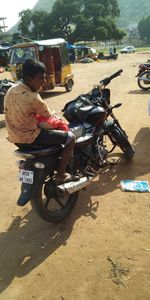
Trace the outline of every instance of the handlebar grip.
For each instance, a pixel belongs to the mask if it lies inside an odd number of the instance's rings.
[[[123,71],[121,68],[120,70],[119,70],[111,75],[112,76],[107,77],[100,81],[100,84],[103,84],[105,86],[109,84],[111,80],[120,75]]]
[[[120,70],[119,70],[110,76],[109,79],[111,80],[116,77],[120,75],[123,71],[121,68]]]

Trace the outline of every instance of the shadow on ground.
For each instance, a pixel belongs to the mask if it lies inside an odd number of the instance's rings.
[[[75,221],[83,215],[87,217],[96,218],[96,212],[98,205],[97,203],[91,203],[88,196],[84,201],[84,204],[79,198],[80,204],[78,208],[78,204],[68,219],[64,222],[57,224],[51,224],[43,221],[36,216],[32,210],[29,212],[22,218],[18,216],[14,218],[8,229],[0,234],[0,292],[4,291],[11,283],[15,277],[22,277],[30,273],[33,269],[39,265],[62,245],[65,246],[67,245],[67,241],[72,231]]]
[[[137,90],[131,90],[127,93],[130,94],[138,94],[136,95],[140,94],[139,95],[145,94],[149,94],[150,96],[150,90],[147,91],[143,90],[139,90],[141,89]]]
[[[23,218],[19,216],[13,218],[13,220],[8,229],[0,234],[0,292],[6,289],[15,277],[22,277],[26,275],[39,265],[62,245],[67,246],[67,241],[72,231],[74,223],[82,216],[92,218],[93,220],[97,217],[96,213],[101,201],[92,203],[91,196],[100,196],[111,192],[120,187],[119,186],[120,180],[125,179],[136,179],[139,175],[143,176],[149,173],[150,169],[149,163],[150,157],[150,129],[146,127],[140,129],[135,138],[133,143],[135,150],[135,156],[132,162],[127,162],[121,158],[121,154],[115,153],[117,163],[112,166],[110,170],[103,170],[103,173],[88,187],[86,191],[81,191],[80,194],[79,200],[71,215],[66,221],[56,225],[47,223],[36,217],[36,216],[32,210],[26,214]],[[110,157],[112,160],[114,153]]]

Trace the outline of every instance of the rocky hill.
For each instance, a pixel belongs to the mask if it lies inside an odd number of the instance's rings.
[[[56,1],[57,0],[38,0],[34,7],[33,7],[32,11],[39,10],[44,10],[50,12],[51,12],[53,6]]]
[[[118,0],[118,2],[120,10],[120,17],[118,21],[119,28],[120,27],[126,28],[130,25],[134,24],[138,24],[140,19],[149,15],[150,15],[150,0]]]

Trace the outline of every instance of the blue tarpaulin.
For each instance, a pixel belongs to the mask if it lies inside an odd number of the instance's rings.
[[[67,48],[70,49],[76,49],[81,50],[86,49],[90,49],[90,47],[89,46],[81,45],[74,45],[67,43]]]

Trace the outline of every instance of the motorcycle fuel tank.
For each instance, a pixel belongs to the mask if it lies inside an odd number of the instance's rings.
[[[89,113],[87,116],[86,121],[92,125],[93,126],[98,122],[100,123],[98,124],[103,124],[106,119],[107,115],[105,109],[101,107],[93,107],[93,108]]]

